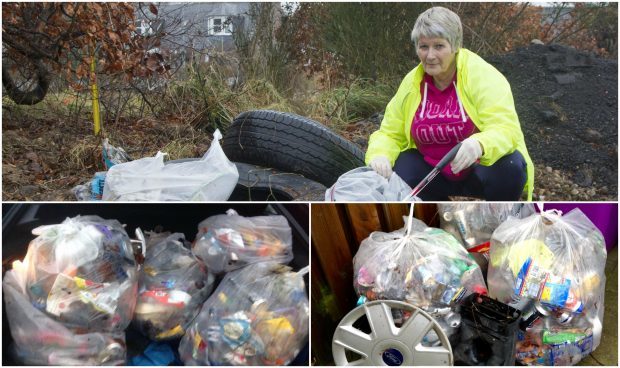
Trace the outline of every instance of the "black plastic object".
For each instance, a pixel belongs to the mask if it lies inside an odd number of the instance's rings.
[[[451,341],[454,354],[455,365],[494,366],[515,366],[515,348],[518,325],[521,315],[520,311],[498,301],[479,294],[472,294],[463,301],[459,307],[462,321],[458,335],[458,341]]]

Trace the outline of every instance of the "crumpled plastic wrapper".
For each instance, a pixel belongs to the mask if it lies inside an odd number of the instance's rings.
[[[207,271],[206,267],[194,256],[186,245],[184,235],[180,233],[150,234],[147,240],[146,256],[144,265],[140,273],[138,299],[135,311],[134,319],[139,330],[152,340],[159,341],[172,339],[181,337],[200,310],[200,308],[212,290],[215,277]]]
[[[280,215],[268,216],[242,217],[231,209],[224,215],[218,215],[212,216],[201,222],[198,227],[198,233],[192,248],[193,253],[206,264],[210,272],[219,274],[232,271],[253,263],[265,261],[273,261],[285,264],[293,260],[292,243],[292,231],[285,217]]]
[[[460,323],[460,317],[454,312],[457,301],[475,292],[485,294],[487,290],[480,268],[456,239],[448,233],[440,229],[427,227],[421,220],[413,219],[409,236],[404,228],[390,233],[374,232],[362,242],[353,260],[354,276],[354,289],[360,297],[360,302],[376,300],[397,300],[407,302],[425,310],[435,317],[449,336]]]
[[[603,318],[604,304],[606,250],[603,236],[597,228],[578,208],[562,216],[558,211],[549,211],[523,219],[510,219],[497,228],[491,241],[490,260],[488,278],[490,296],[524,311],[523,332],[518,336],[517,351],[517,362],[530,365],[574,365],[596,348],[600,342]]]
[[[290,267],[272,262],[260,262],[227,274],[216,290],[203,306],[201,311],[181,341],[178,352],[186,365],[285,365],[290,363],[307,343],[309,323],[309,308],[302,272],[291,272]]]
[[[32,231],[37,237],[30,243],[24,262],[16,261],[4,280],[4,287],[8,318],[15,345],[14,349],[18,358],[27,364],[50,364],[54,365],[117,364],[124,362],[126,351],[123,332],[130,322],[134,311],[138,282],[138,266],[135,260],[129,237],[119,222],[115,220],[105,220],[97,216],[79,216],[66,219],[62,224],[41,226]]]

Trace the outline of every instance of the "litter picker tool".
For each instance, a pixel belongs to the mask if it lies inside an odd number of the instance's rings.
[[[407,202],[418,200],[417,195],[437,176],[446,165],[454,159],[462,143],[459,143],[451,149],[439,162],[413,189],[410,194],[405,197],[402,201]]]

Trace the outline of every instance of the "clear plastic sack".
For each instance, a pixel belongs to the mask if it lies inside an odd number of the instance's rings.
[[[428,227],[422,221],[409,217],[410,223],[404,228],[390,233],[374,232],[362,242],[353,260],[354,278],[354,289],[360,297],[359,303],[375,300],[397,300],[407,302],[425,310],[436,320],[449,337],[456,333],[461,322],[461,317],[456,311],[457,302],[475,292],[483,294],[487,292],[481,269],[456,239],[444,230]],[[434,346],[439,337],[433,332],[424,337],[422,343],[426,346]],[[408,319],[407,315],[400,316],[392,315],[397,325],[402,324]]]
[[[79,333],[69,329],[33,305],[24,290],[25,286],[21,282],[16,270],[11,270],[6,272],[3,282],[4,298],[11,334],[13,338],[12,352],[20,363],[28,365],[125,365],[126,353],[124,332],[114,333],[103,333],[99,332]],[[9,354],[6,350],[3,354]]]
[[[135,260],[129,237],[119,222],[115,220],[105,220],[97,216],[79,216],[67,219],[61,224],[40,226],[32,231],[37,237],[30,242],[24,262],[16,261],[9,277],[5,278],[5,296],[7,300],[7,313],[18,358],[34,364],[80,365],[89,364],[117,364],[125,359],[124,331],[130,322],[134,312],[138,283],[138,266]]]
[[[120,332],[124,330],[132,319],[136,300],[138,275],[137,266],[129,238],[122,225],[117,220],[105,220],[97,216],[79,216],[67,219],[61,224],[40,226],[31,232],[39,236],[30,242],[27,254],[23,262],[24,267],[23,274],[27,294],[33,305],[69,328],[88,331],[101,331]]]
[[[462,243],[464,247],[468,250],[484,272],[486,272],[488,261],[488,254],[490,246],[490,239],[495,229],[509,217],[524,218],[529,216],[535,213],[535,209],[533,204],[516,203],[438,203],[438,208],[440,223],[440,227],[451,234]]]
[[[284,264],[289,262],[293,259],[292,244],[292,231],[285,217],[280,215],[247,217],[240,216],[233,210],[229,210],[226,215],[217,215],[209,217],[198,225],[198,233],[191,251],[208,266],[209,271],[218,274],[238,269],[248,264],[264,261],[273,261]]]
[[[201,159],[178,162],[164,163],[164,153],[158,152],[155,157],[149,157],[115,165],[110,168],[106,176],[102,200],[116,201],[225,201],[230,197],[236,185],[239,176],[237,168],[225,155],[219,142],[222,136],[220,132],[216,130],[210,148]]]
[[[203,306],[201,311],[181,341],[179,348],[180,357],[186,365],[288,365],[307,343],[309,324],[309,309],[303,276],[307,269],[302,272],[291,272],[290,267],[272,262],[262,262],[249,265],[241,269],[227,274],[214,293]]]
[[[410,194],[412,190],[407,183],[402,180],[396,173],[392,173],[389,180],[377,173],[371,167],[359,167],[348,172],[340,176],[334,185],[327,190],[325,196],[325,201],[364,201],[369,202],[398,201],[402,201]]]
[[[138,299],[134,316],[134,320],[138,329],[152,340],[159,341],[178,338],[184,334],[186,329],[198,313],[202,305],[212,290],[215,277],[207,271],[206,267],[196,258],[186,246],[184,235],[180,233],[171,234],[167,233],[150,234],[147,239],[146,255],[144,264],[140,273]]]
[[[536,365],[574,365],[600,344],[604,307],[606,249],[603,236],[593,223],[577,208],[562,216],[558,211],[549,211],[523,219],[509,219],[497,228],[493,235],[491,242],[488,282],[490,296],[524,311],[525,319],[517,346],[517,360],[523,364]]]
[[[455,236],[470,252],[480,252],[488,249],[491,237],[496,228],[509,217],[524,218],[529,216],[535,213],[535,209],[533,204],[518,203],[438,203],[438,209],[441,228]]]

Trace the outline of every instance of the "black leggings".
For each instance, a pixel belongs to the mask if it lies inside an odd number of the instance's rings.
[[[466,179],[459,181],[448,180],[441,174],[435,177],[417,196],[424,201],[447,201],[449,196],[459,196],[474,197],[490,201],[516,201],[520,199],[527,177],[526,163],[520,152],[516,151],[501,158],[490,166],[474,164],[473,169]],[[424,159],[417,149],[411,149],[401,153],[395,163],[393,170],[406,182],[413,188],[433,169]]]

